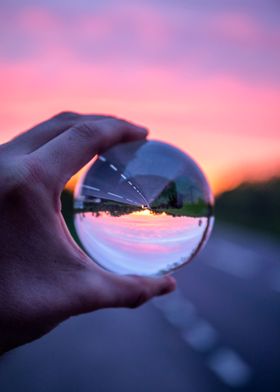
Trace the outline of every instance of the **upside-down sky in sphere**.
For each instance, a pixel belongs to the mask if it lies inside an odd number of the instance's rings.
[[[216,192],[236,184],[241,180],[264,178],[280,172],[280,2],[276,0],[182,0],[100,1],[11,0],[0,4],[0,143],[8,140],[19,132],[48,117],[63,110],[114,114],[148,126],[151,131],[151,137],[175,144],[188,153],[200,163]]]

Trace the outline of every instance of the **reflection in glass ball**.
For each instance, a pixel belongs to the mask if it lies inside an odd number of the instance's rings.
[[[76,230],[81,243],[88,255],[99,264],[110,271],[121,274],[158,275],[168,273],[190,261],[199,251],[208,239],[213,223],[213,197],[208,184],[201,170],[191,158],[180,150],[162,142],[147,140],[120,144],[112,148],[96,159],[76,188],[74,205]]]

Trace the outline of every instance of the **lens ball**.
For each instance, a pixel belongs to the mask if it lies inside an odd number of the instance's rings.
[[[84,249],[93,260],[106,269],[119,274],[154,275],[161,275],[172,272],[192,260],[206,243],[213,225],[213,196],[208,183],[201,169],[186,153],[166,143],[150,140],[140,141],[120,144],[98,156],[85,175],[76,186],[74,205],[74,221],[77,234]]]

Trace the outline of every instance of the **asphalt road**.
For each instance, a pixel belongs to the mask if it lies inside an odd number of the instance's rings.
[[[174,293],[156,300],[136,310],[105,310],[71,319],[44,338],[8,353],[0,359],[0,392],[7,392],[67,392],[155,391],[166,392],[216,392],[231,391],[280,392],[280,245],[264,237],[230,228],[220,227],[215,229],[212,237],[203,252],[190,265],[177,272],[178,290]]]

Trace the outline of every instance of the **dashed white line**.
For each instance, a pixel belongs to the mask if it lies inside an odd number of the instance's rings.
[[[174,292],[171,297],[167,299],[159,298],[153,300],[153,304],[162,311],[163,315],[167,319],[169,323],[176,327],[184,329],[188,326],[192,325],[196,318],[197,317],[195,308],[193,304],[189,301],[181,297],[180,293],[176,293],[176,297]]]
[[[96,191],[100,191],[100,189],[98,188],[86,185],[83,185],[83,189],[84,188]]]
[[[257,260],[253,260],[247,259],[248,260],[243,260],[239,258],[235,258],[233,261],[228,258],[215,258],[217,259],[212,259],[207,262],[208,265],[216,269],[224,272],[239,278],[251,278],[257,275],[260,269],[259,264]]]
[[[207,365],[224,383],[232,387],[237,387],[242,386],[251,380],[253,371],[249,365],[241,358],[239,354],[227,347],[216,347],[218,341],[219,335],[218,331],[207,321],[198,316],[196,309],[194,304],[183,297],[181,293],[178,291],[170,295],[169,298],[158,298],[153,300],[153,304],[160,310],[169,323],[178,329],[184,341],[194,349],[201,352],[208,352]]]
[[[249,248],[247,249],[240,245],[230,241],[223,239],[219,240],[219,246],[214,252],[214,257],[213,257],[207,261],[207,265],[224,272],[240,278],[252,278],[256,276],[261,271],[262,267],[262,261],[258,253]]]
[[[198,319],[191,327],[189,330],[183,331],[182,336],[183,338],[192,348],[202,352],[207,351],[213,348],[216,343],[218,339],[218,333],[214,327],[208,322],[202,319]]]
[[[111,192],[107,192],[107,194],[108,194],[115,197],[122,198],[124,197],[122,196]]]
[[[208,360],[208,364],[212,371],[227,384],[232,387],[240,387],[247,383],[250,380],[252,372],[250,367],[245,362],[238,354],[230,349],[226,348],[220,348],[213,353]]]
[[[128,181],[128,184],[132,186],[132,182],[130,181]]]
[[[112,164],[109,165],[111,169],[112,168],[114,171],[118,171],[118,169],[116,168],[117,167]]]
[[[196,314],[194,313],[190,313],[188,314],[183,312],[183,313],[178,312],[174,311],[167,311],[169,312],[163,311],[164,315],[168,322],[174,326],[181,329],[185,328],[193,323],[196,317]]]
[[[123,174],[121,174],[121,177],[126,180],[128,178]]]
[[[106,162],[107,159],[103,156],[100,155],[99,158],[99,160],[103,161],[101,162]]]
[[[134,201],[128,198],[126,198],[127,201],[132,202]]]

